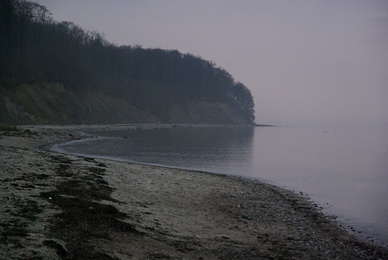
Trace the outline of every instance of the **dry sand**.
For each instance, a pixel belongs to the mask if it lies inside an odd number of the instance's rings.
[[[0,134],[0,174],[1,183],[0,206],[0,259],[388,259],[388,253],[386,249],[365,243],[346,232],[304,198],[289,191],[257,181],[236,177],[97,159],[86,158],[49,152],[40,148],[55,143],[83,137],[76,133],[84,127],[35,127],[27,131]]]

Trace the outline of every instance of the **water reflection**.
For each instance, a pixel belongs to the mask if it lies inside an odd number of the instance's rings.
[[[143,130],[139,129],[127,130],[101,131],[90,132],[90,133],[106,138],[102,138],[81,143],[74,143],[62,147],[68,152],[73,153],[95,155],[102,157],[113,157],[135,162],[165,165],[183,167],[201,170],[212,168],[219,170],[230,168],[234,165],[250,165],[252,158],[252,150],[254,134],[254,127],[180,127],[176,128],[167,128]]]

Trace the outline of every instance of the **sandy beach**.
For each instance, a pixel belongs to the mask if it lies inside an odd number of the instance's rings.
[[[388,249],[365,243],[344,230],[310,201],[303,197],[290,191],[257,181],[238,177],[175,169],[59,154],[44,149],[55,143],[84,138],[79,132],[99,126],[24,126],[17,132],[0,132],[0,177],[1,181],[0,208],[0,259],[388,259]]]

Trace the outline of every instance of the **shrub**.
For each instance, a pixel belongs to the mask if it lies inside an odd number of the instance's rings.
[[[12,126],[7,124],[0,124],[0,131],[6,131],[4,132],[15,131],[20,131],[16,126]]]

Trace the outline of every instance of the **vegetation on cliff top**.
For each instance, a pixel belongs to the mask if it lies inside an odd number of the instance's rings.
[[[162,122],[171,122],[171,107],[185,107],[189,104],[204,102],[222,104],[230,110],[244,122],[253,124],[254,118],[254,103],[250,91],[241,82],[236,82],[228,72],[211,62],[190,54],[183,54],[175,50],[145,49],[140,46],[118,46],[107,41],[100,33],[87,31],[70,22],[58,22],[53,20],[49,11],[46,7],[35,3],[23,0],[0,0],[0,86],[12,87],[21,83],[52,82],[62,83],[66,87],[80,92],[97,91],[116,98],[124,99],[128,104],[157,118]]]

